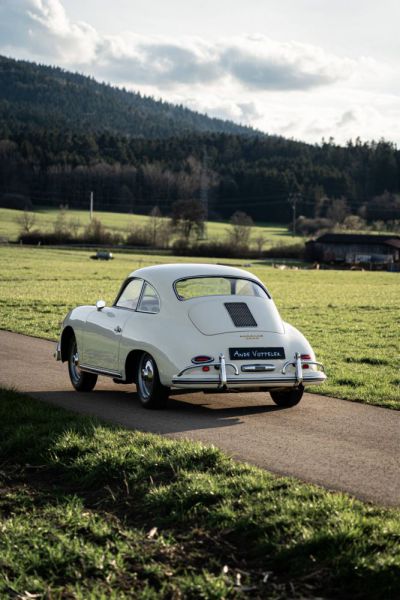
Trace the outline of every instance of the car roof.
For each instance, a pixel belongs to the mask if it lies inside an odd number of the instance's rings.
[[[189,277],[220,276],[223,277],[242,277],[251,279],[259,282],[259,278],[247,271],[242,269],[225,265],[194,263],[174,263],[172,264],[166,264],[150,266],[141,268],[130,273],[129,277],[137,277],[142,278],[156,286],[171,286],[173,282],[179,279]]]

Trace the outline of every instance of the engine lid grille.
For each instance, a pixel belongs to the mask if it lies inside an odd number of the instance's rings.
[[[251,312],[246,303],[242,302],[228,302],[224,304],[233,322],[236,327],[257,327],[257,323],[254,318]]]

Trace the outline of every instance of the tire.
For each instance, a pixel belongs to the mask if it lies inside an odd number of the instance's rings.
[[[142,406],[148,409],[160,409],[165,408],[170,389],[161,384],[156,363],[153,357],[147,353],[143,353],[138,363],[136,378],[137,393]]]
[[[303,396],[304,390],[304,386],[299,386],[299,387],[286,390],[271,391],[270,395],[275,404],[281,407],[292,407],[298,404]]]
[[[70,342],[68,356],[68,369],[71,382],[75,390],[88,392],[93,390],[97,381],[97,375],[85,372],[80,370],[78,365],[76,364],[78,355],[76,339],[73,337]]]

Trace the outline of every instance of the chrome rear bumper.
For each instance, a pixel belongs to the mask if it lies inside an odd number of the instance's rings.
[[[207,365],[192,365],[185,368],[172,378],[172,385],[178,387],[208,388],[212,386],[219,390],[231,388],[250,387],[266,387],[270,388],[289,387],[297,387],[303,383],[308,385],[313,384],[322,384],[326,379],[323,365],[317,362],[308,360],[301,360],[301,353],[296,353],[293,360],[286,362],[281,369],[280,375],[268,376],[243,377],[239,372],[238,367],[232,363],[226,363],[224,355],[220,353],[218,362],[207,363]],[[203,366],[212,367],[218,370],[218,375],[214,377],[205,376],[200,378],[188,377],[183,377],[186,373],[195,369],[203,368]],[[247,369],[242,368],[242,372],[249,373],[249,372],[258,373],[261,371],[271,371],[275,370],[274,365],[269,365],[249,365]],[[303,368],[304,365],[316,366],[323,371],[314,371],[310,374],[304,375]],[[289,366],[293,366],[295,370],[294,376],[289,376],[286,374]],[[227,369],[233,369],[233,377],[227,375]]]

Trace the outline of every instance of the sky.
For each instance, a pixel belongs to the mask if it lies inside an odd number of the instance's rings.
[[[93,76],[99,80],[183,105],[209,115],[249,125],[266,132],[313,143],[332,137],[339,145],[358,137],[363,141],[383,138],[400,145],[400,1],[394,0],[233,0],[0,0],[0,54],[59,66]]]

